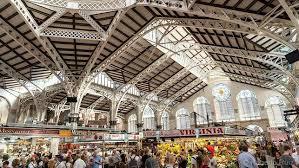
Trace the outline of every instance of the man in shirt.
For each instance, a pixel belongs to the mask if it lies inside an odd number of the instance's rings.
[[[141,159],[141,168],[145,168],[145,164],[146,160],[150,157],[150,152],[148,148],[145,148],[144,150],[144,154]]]
[[[291,158],[291,155],[292,151],[290,146],[286,145],[283,146],[283,151],[284,151],[283,155],[280,157],[279,162],[281,166],[281,168],[296,168],[297,166],[296,167],[295,162],[293,158],[292,156]]]
[[[214,145],[213,147],[210,142],[208,142],[207,149],[211,154],[213,157],[215,153]]]
[[[239,149],[241,153],[238,156],[238,158],[239,168],[258,168],[258,166],[256,160],[250,152],[248,152],[248,147],[246,143],[244,142],[240,144]]]
[[[98,155],[98,151],[96,149],[93,153],[92,158],[92,168],[102,168],[102,158]]]
[[[82,158],[84,158],[83,154],[82,156],[78,155],[77,159],[74,164],[73,168],[86,168],[86,164],[83,160]]]
[[[200,165],[199,160],[201,156],[199,155],[201,155],[200,151],[196,152],[197,151],[193,151],[193,154],[191,158],[191,168],[199,168]]]

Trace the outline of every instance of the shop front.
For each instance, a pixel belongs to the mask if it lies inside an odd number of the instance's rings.
[[[45,129],[25,128],[5,127],[1,127],[0,130],[0,138],[1,142],[0,149],[0,154],[6,153],[12,155],[26,155],[34,152],[41,153],[57,153],[58,147],[57,141],[59,143],[60,132],[59,130],[51,129]]]
[[[207,146],[213,146],[215,154],[219,167],[225,167],[225,165],[229,165],[234,166],[236,158],[239,152],[238,148],[240,141],[249,139],[254,137],[248,136],[247,137],[248,133],[244,130],[227,127],[210,127],[206,128],[186,129],[179,130],[155,131],[146,131],[142,133],[144,137],[143,146],[150,146],[154,150],[158,150],[162,152],[162,156],[165,157],[166,153],[169,152],[177,155],[184,151],[186,152],[190,150],[204,149],[206,152],[210,147]]]
[[[74,151],[85,150],[90,150],[99,149],[103,152],[107,152],[112,151],[112,149],[122,150],[126,149],[135,148],[137,143],[139,139],[139,135],[123,133],[110,133],[101,131],[91,130],[72,130],[72,136],[61,139],[59,150],[65,150],[63,151],[70,150]]]

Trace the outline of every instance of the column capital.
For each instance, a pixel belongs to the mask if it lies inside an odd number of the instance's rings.
[[[162,125],[158,125],[156,126],[157,130],[161,130],[162,129]]]
[[[114,126],[117,125],[117,121],[115,120],[111,120],[113,121],[109,121],[110,125],[110,126]]]
[[[136,126],[137,124],[137,128],[142,128],[143,127],[143,123],[137,123]]]

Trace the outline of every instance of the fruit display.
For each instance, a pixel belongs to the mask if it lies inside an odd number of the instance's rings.
[[[162,156],[165,156],[167,152],[169,152],[175,154],[179,154],[182,150],[187,151],[190,149],[193,150],[202,149],[206,151],[207,151],[207,145],[209,141],[213,147],[214,145],[215,152],[215,156],[217,160],[218,167],[221,168],[234,168],[238,166],[236,164],[237,156],[239,153],[238,147],[241,139],[231,138],[225,138],[221,137],[223,138],[216,138],[212,139],[206,138],[197,138],[185,139],[187,138],[181,139],[176,139],[175,142],[163,142],[157,145],[158,149],[162,152]]]

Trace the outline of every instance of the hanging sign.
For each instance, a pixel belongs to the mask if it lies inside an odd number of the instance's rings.
[[[209,135],[222,135],[226,132],[224,132],[224,127],[211,127],[207,128],[203,128],[191,129],[173,130],[169,130],[165,131],[166,130],[160,131],[159,137],[190,137],[194,136],[194,137],[198,136]],[[145,131],[144,133],[144,137],[146,138],[153,137],[157,137],[156,132],[157,131]]]
[[[28,136],[43,135],[58,136],[59,134],[59,130],[47,129],[41,129],[25,128],[19,128],[7,127],[4,127],[0,128],[0,134],[3,134],[8,135],[6,134],[13,135],[23,135]]]
[[[59,130],[59,136],[62,137],[71,137],[73,135],[71,130]]]
[[[128,134],[128,139],[134,141],[140,140],[139,139],[139,135],[137,134]]]
[[[126,141],[124,142],[133,141],[137,141],[139,139],[139,135],[131,134],[104,134],[104,140],[107,141]]]

